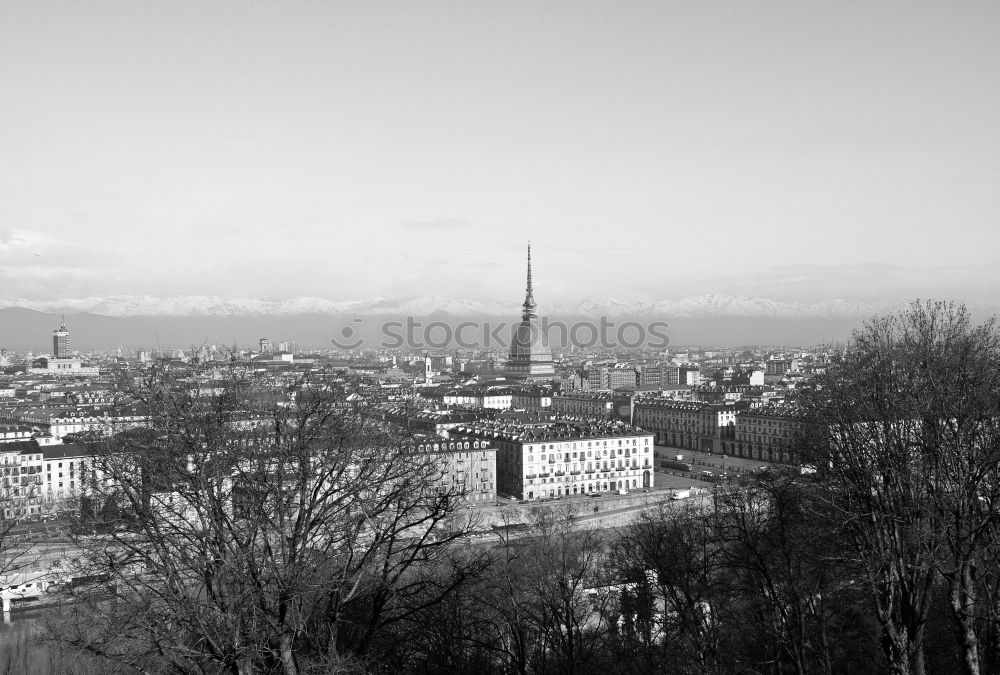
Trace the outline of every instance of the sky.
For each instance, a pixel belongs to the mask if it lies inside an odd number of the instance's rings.
[[[605,298],[654,302],[717,292],[790,301],[871,301],[939,297],[1000,306],[1000,2],[974,2],[567,2],[76,2],[3,0],[0,17],[0,299],[48,300],[124,294],[283,298],[314,295],[331,301],[432,296],[515,302],[523,295],[523,247],[532,241],[537,299],[542,305]]]

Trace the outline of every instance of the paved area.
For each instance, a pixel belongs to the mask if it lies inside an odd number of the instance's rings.
[[[663,489],[667,490],[686,489],[695,487],[699,488],[708,489],[712,487],[712,482],[705,480],[703,476],[697,470],[692,473],[677,471],[665,470],[657,468],[654,482]]]
[[[689,473],[672,469],[657,468],[657,482],[665,472],[676,476],[695,476],[711,482],[716,482],[721,479],[731,478],[765,468],[774,464],[765,461],[740,458],[724,455],[667,446],[658,445],[654,447],[661,459],[665,458],[672,459],[677,455],[682,455],[682,460],[691,466],[692,471]]]

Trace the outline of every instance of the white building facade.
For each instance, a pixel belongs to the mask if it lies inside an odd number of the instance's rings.
[[[492,438],[497,452],[497,490],[500,495],[524,500],[649,488],[654,487],[653,435],[620,423],[594,424],[579,424],[558,420],[550,423],[526,426],[481,424],[454,429],[453,435]]]

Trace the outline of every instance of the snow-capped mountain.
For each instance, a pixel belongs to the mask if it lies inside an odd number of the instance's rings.
[[[422,297],[396,301],[381,298],[336,302],[314,296],[279,300],[192,295],[161,298],[147,295],[117,295],[113,296],[47,301],[34,301],[22,299],[0,300],[0,307],[16,307],[54,313],[89,313],[115,317],[198,316],[240,316],[271,315],[288,316],[312,314],[370,316],[387,315],[427,316],[438,313],[460,316],[516,316],[520,311],[519,303],[495,303],[437,297]],[[614,299],[591,299],[574,306],[540,305],[539,310],[542,314],[586,316],[655,316],[669,318],[753,317],[813,318],[849,318],[898,311],[906,302],[872,303],[832,300],[810,303],[785,302],[755,297],[740,297],[721,294],[705,294],[679,300],[665,300],[651,303],[618,301]]]
[[[360,301],[334,302],[325,299],[312,297],[299,297],[282,301],[276,301],[246,298],[225,299],[217,296],[175,296],[163,298],[145,295],[141,296],[122,295],[116,296],[48,301],[30,301],[19,299],[7,301],[0,300],[0,306],[15,307],[50,312],[83,312],[116,317],[149,316],[231,316],[269,314],[288,315],[317,314],[367,313],[377,311],[380,306],[395,308],[394,304],[378,299]]]
[[[508,316],[520,314],[520,303],[488,303],[470,300],[462,300],[437,297],[411,299],[398,303],[394,309],[393,313],[417,316],[426,316],[436,313],[444,313],[456,316]]]
[[[897,311],[905,306],[905,302],[868,303],[834,300],[810,303],[786,302],[754,297],[740,297],[721,294],[705,294],[675,301],[666,300],[653,303],[625,303],[612,299],[588,301],[578,306],[578,313],[587,315],[602,314],[617,316],[654,316],[704,318],[724,316],[732,317],[836,318],[869,316],[874,314]]]

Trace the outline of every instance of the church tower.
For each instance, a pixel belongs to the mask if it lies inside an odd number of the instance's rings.
[[[531,248],[529,242],[527,258],[527,279],[525,299],[522,308],[521,322],[513,329],[506,374],[508,378],[526,380],[546,380],[555,377],[551,351],[548,346],[546,338],[538,321],[536,305],[533,295],[531,257]]]

